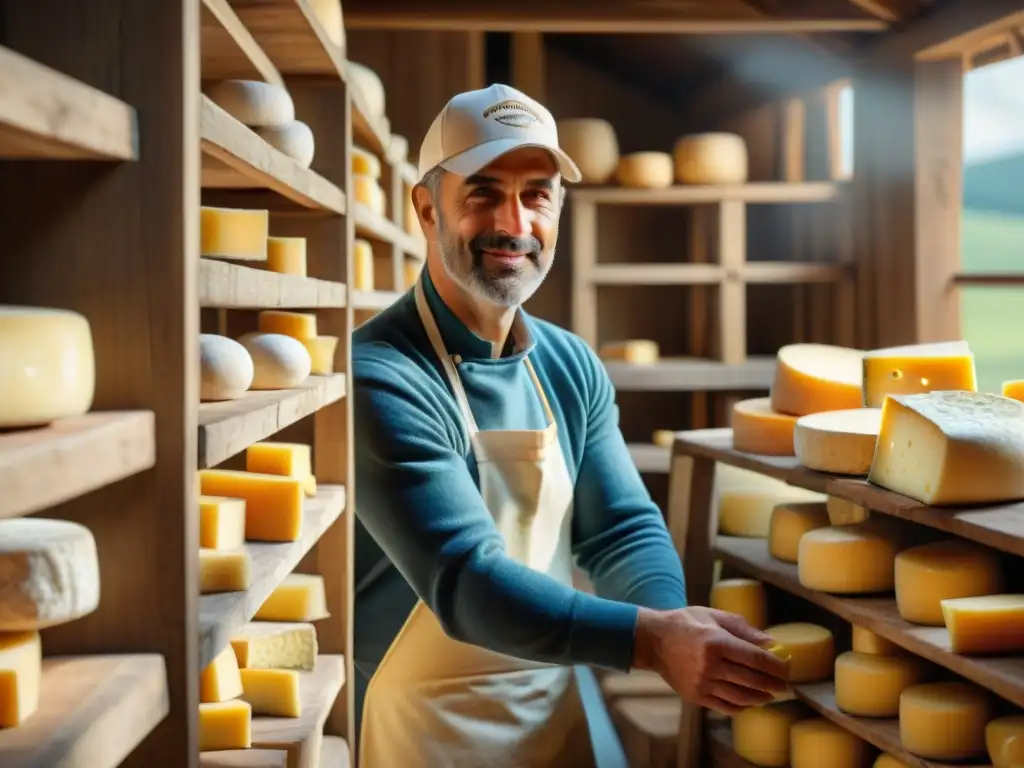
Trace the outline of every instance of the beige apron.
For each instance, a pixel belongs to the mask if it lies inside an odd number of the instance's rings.
[[[572,668],[522,660],[448,638],[431,610],[419,601],[371,679],[366,694],[359,748],[360,768],[543,768],[550,766],[589,768],[594,762],[585,716]],[[557,439],[557,426],[542,387],[528,358],[524,362],[543,406],[549,426],[540,430],[479,430],[455,365],[460,358],[449,356],[420,283],[414,287],[417,310],[454,391],[478,464],[481,495],[504,540],[508,556],[565,584],[572,584],[571,536],[573,484]]]

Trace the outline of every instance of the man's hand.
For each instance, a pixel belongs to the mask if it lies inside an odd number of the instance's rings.
[[[687,702],[733,716],[747,707],[765,704],[786,688],[787,667],[783,661],[762,647],[773,641],[771,636],[754,628],[738,615],[703,607],[693,607],[670,611],[640,610],[636,633],[635,668],[655,670]]]

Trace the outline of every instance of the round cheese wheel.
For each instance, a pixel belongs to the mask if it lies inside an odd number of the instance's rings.
[[[741,184],[746,182],[748,177],[748,160],[746,143],[742,137],[729,133],[714,132],[682,137],[676,143],[673,149],[676,181],[683,184]]]
[[[383,83],[375,71],[364,65],[349,59],[347,63],[348,82],[361,93],[366,108],[371,119],[379,119],[385,116],[385,91]]]
[[[800,416],[818,412],[860,408],[862,404],[861,392],[863,351],[831,345],[815,344],[794,344],[781,347],[777,354],[777,362],[771,392],[773,411]]]
[[[765,631],[790,654],[789,681],[793,683],[805,683],[825,680],[832,677],[834,658],[834,640],[831,631],[824,627],[810,623],[796,622],[769,627]]]
[[[269,144],[292,159],[303,168],[309,168],[315,153],[315,142],[313,133],[307,124],[297,120],[284,125],[258,128],[255,132]]]
[[[789,502],[824,502],[824,495],[789,485],[780,480],[728,465],[719,464],[716,468],[716,491],[719,520],[719,534],[735,536],[765,538],[769,536],[771,519],[776,505]]]
[[[733,441],[735,450],[764,455],[789,456],[794,455],[794,428],[798,418],[787,414],[777,413],[772,410],[770,397],[741,400],[735,403],[732,412]]]
[[[993,764],[993,768],[1017,768],[1024,765],[1024,715],[1011,715],[993,719],[986,725],[985,734],[988,756]]]
[[[829,520],[826,507],[819,502],[795,502],[776,505],[772,512],[768,537],[769,541],[769,552],[771,556],[784,562],[797,564],[800,538],[807,532],[828,526]]]
[[[0,428],[6,429],[42,426],[55,420],[85,414],[92,406],[95,389],[95,364],[91,330],[88,320],[80,314],[67,310],[7,305],[0,305]]]
[[[895,560],[895,590],[897,607],[902,618],[910,622],[933,626],[944,626],[944,619],[940,604],[941,600],[997,594],[1001,591],[1003,582],[999,557],[996,553],[982,546],[966,540],[957,539],[930,543],[910,548],[899,553]]]
[[[716,583],[711,592],[710,607],[719,610],[739,615],[755,628],[762,629],[767,625],[767,601],[764,585],[760,582],[752,579],[736,578],[723,580]]]
[[[238,340],[246,349],[253,359],[254,375],[251,390],[276,390],[294,387],[306,380],[311,373],[312,361],[309,353],[305,346],[298,340],[282,334],[254,332],[242,336]]]
[[[798,578],[803,587],[828,593],[843,594],[858,594],[891,591],[894,585],[894,565],[898,547],[897,541],[882,527],[866,523],[851,525],[823,527],[804,534],[800,540],[798,550]]]
[[[210,87],[206,92],[206,96],[238,121],[250,127],[264,127],[286,125],[294,121],[295,117],[294,104],[287,90],[281,86],[258,81],[242,80],[227,80]]]
[[[898,656],[907,653],[902,648],[864,627],[852,625],[852,650],[858,653],[885,656]]]
[[[345,46],[345,30],[343,20],[342,8],[340,0],[309,0],[309,4],[317,20],[324,30],[330,42],[344,52]]]
[[[871,760],[873,749],[869,743],[829,720],[819,717],[801,720],[793,725],[790,736],[791,747],[790,768],[865,768]]]
[[[899,718],[900,740],[903,748],[916,755],[934,760],[956,761],[983,756],[986,751],[986,725],[993,717],[993,700],[987,691],[974,684],[958,681],[918,684],[905,689],[900,698]]]
[[[747,708],[732,718],[733,749],[739,757],[754,765],[766,768],[784,768],[789,765],[790,753],[790,733],[793,725],[803,719],[810,717],[810,712],[801,702],[789,701]]]
[[[834,672],[836,705],[843,711],[854,716],[869,717],[896,717],[899,712],[900,694],[909,686],[922,683],[928,674],[928,665],[921,659],[912,655],[884,656],[849,651],[837,657]]]
[[[675,438],[675,431],[662,429],[663,430],[655,430],[652,434],[652,443],[658,447],[667,448],[672,448]]]
[[[872,767],[873,768],[910,768],[907,765],[891,755],[883,753],[878,756]]]
[[[866,476],[870,469],[881,424],[881,408],[856,408],[810,414],[799,418],[796,423],[793,436],[795,454],[802,465],[814,470],[831,473]]]
[[[254,376],[254,364],[249,352],[238,342],[227,337],[213,334],[200,334],[199,342],[200,360],[200,401],[205,402],[237,399],[250,388]]]
[[[88,528],[73,522],[32,517],[0,520],[0,632],[32,631],[72,621],[93,612],[98,606],[100,597],[100,576],[95,540]]]
[[[621,156],[617,165],[616,176],[619,183],[626,187],[655,189],[668,187],[672,185],[673,179],[673,169],[672,158],[669,154],[661,152],[638,152]]]
[[[557,121],[557,128],[560,147],[573,159],[580,171],[584,183],[599,184],[607,182],[615,172],[619,164],[619,147],[616,132],[608,121],[597,118],[575,118]]]

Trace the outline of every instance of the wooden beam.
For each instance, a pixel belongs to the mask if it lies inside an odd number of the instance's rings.
[[[896,23],[904,20],[916,12],[920,10],[920,3],[916,0],[849,0],[852,4],[882,21],[889,23]]]
[[[545,100],[545,51],[543,35],[537,32],[518,32],[511,35],[511,67],[512,85],[543,104]]]

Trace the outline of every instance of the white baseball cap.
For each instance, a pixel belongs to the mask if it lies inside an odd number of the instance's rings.
[[[534,147],[549,151],[556,163],[560,174],[569,182],[581,181],[581,174],[575,163],[559,146],[555,120],[546,108],[517,89],[501,84],[493,84],[487,88],[458,94],[449,101],[432,123],[421,145],[418,168],[419,179],[438,166],[461,176],[472,175],[506,153],[519,148]]]

